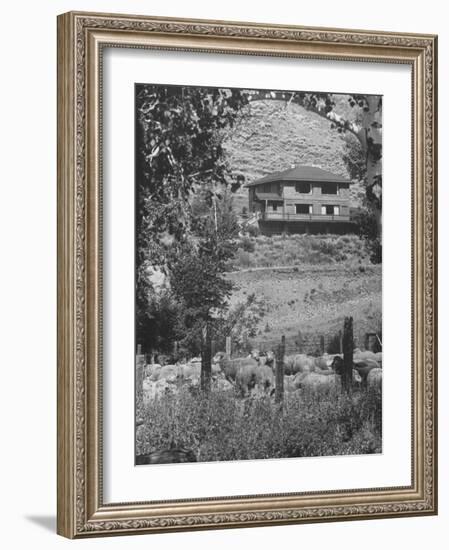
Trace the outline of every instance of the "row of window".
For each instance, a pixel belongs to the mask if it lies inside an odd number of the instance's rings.
[[[337,195],[339,187],[337,184],[327,183],[321,183],[320,185],[322,194],[331,195]],[[303,182],[299,182],[295,184],[295,189],[296,193],[305,194],[312,194],[312,187],[311,183]],[[263,186],[263,192],[268,193],[280,193],[280,184],[276,183],[264,183]]]
[[[340,205],[321,205],[321,215],[340,215]],[[310,204],[295,204],[295,214],[313,214],[313,206]],[[275,202],[271,203],[269,201],[268,206],[275,212],[281,211],[284,204]]]

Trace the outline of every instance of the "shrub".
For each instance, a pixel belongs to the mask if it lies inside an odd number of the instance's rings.
[[[247,225],[246,230],[247,234],[253,237],[257,237],[260,233],[260,230],[258,225],[256,225],[250,224],[252,225]]]
[[[251,253],[255,251],[255,244],[251,238],[244,236],[246,237],[243,237],[239,245],[244,251],[249,252]]]
[[[137,454],[148,453],[174,444],[192,450],[200,461],[233,460],[357,454],[381,452],[382,415],[381,406],[381,392],[377,390],[364,393],[356,392],[350,397],[333,388],[319,391],[303,390],[300,395],[286,393],[282,412],[269,397],[237,399],[232,392],[212,392],[209,396],[199,391],[193,393],[183,386],[177,395],[170,394],[154,400],[144,407],[138,402],[137,413],[144,422],[138,433],[136,442]]]
[[[249,253],[241,249],[239,249],[237,255],[237,264],[244,268],[249,268],[252,264],[251,259]]]
[[[251,262],[253,267],[266,267],[280,265],[289,265],[293,266],[299,264],[320,265],[340,263],[353,266],[358,263],[365,264],[370,260],[374,262],[381,260],[381,249],[371,242],[356,235],[294,235],[274,235],[270,237],[261,235],[256,238],[244,237],[244,245],[239,245],[246,251],[252,253]]]
[[[369,255],[370,261],[374,264],[378,264],[382,262],[382,244],[378,232],[378,228],[375,214],[370,208],[362,208],[352,217],[357,226],[360,235],[364,238]]]
[[[367,242],[367,247],[370,254],[370,259],[371,263],[375,264],[379,264],[382,263],[382,245],[380,239],[376,238],[376,239]]]

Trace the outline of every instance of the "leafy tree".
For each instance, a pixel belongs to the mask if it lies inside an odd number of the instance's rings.
[[[374,95],[364,95],[354,94],[349,96],[348,101],[350,107],[354,111],[352,119],[348,116],[345,117],[337,113],[335,100],[333,94],[311,94],[301,93],[299,96],[301,104],[307,109],[312,111],[329,120],[334,128],[340,133],[349,134],[358,141],[362,156],[365,162],[365,170],[361,169],[363,165],[359,159],[359,175],[365,172],[364,180],[366,187],[366,195],[368,202],[374,213],[377,227],[377,236],[381,241],[382,235],[382,220],[381,216],[382,200],[382,96]]]
[[[382,245],[378,234],[377,221],[374,213],[371,208],[365,206],[361,208],[354,214],[353,219],[359,230],[360,235],[365,239],[370,256],[371,262],[377,264],[382,262]]]
[[[146,354],[156,349],[160,352],[169,354],[172,350],[173,342],[182,338],[183,334],[179,329],[178,321],[180,313],[180,309],[179,305],[168,290],[164,289],[158,293],[149,293],[150,298],[148,302],[147,309],[136,315],[136,331],[137,341],[143,344],[143,350]]]
[[[138,147],[136,163],[137,195],[137,245],[138,261],[150,257],[153,264],[163,262],[165,245],[173,239],[179,240],[189,233],[192,219],[191,198],[199,186],[209,189],[212,194],[218,185],[230,187],[233,192],[241,186],[242,178],[233,178],[225,159],[222,144],[225,134],[225,129],[233,126],[241,108],[247,101],[247,95],[239,90],[207,88],[149,85],[137,85],[136,90],[136,130]]]
[[[235,350],[239,352],[249,352],[247,347],[251,338],[257,337],[260,322],[264,317],[267,311],[267,306],[265,300],[252,293],[246,297],[246,300],[237,304],[224,315],[216,324],[214,337],[219,343],[223,350],[225,345],[225,336],[232,335]]]
[[[345,150],[343,156],[343,160],[347,169],[351,179],[366,183],[366,159],[360,144],[356,139],[351,136],[347,136],[345,143]]]
[[[382,250],[381,235],[378,222],[380,215],[381,202],[377,200],[376,196],[369,192],[369,188],[367,184],[366,160],[362,149],[359,142],[349,135],[345,145],[345,152],[343,159],[351,178],[364,184],[366,192],[362,200],[362,207],[358,209],[353,216],[353,220],[357,226],[359,233],[365,240],[368,249],[370,253],[370,260],[374,263],[382,263]]]
[[[185,298],[189,303],[189,292],[174,275],[176,262],[172,255],[172,269],[167,268],[167,254],[172,248],[178,255],[179,269],[183,261],[192,268],[194,261],[199,260],[205,267],[204,278],[211,280],[219,273],[212,263],[219,260],[219,253],[214,253],[206,260],[207,252],[213,244],[213,239],[222,242],[224,228],[215,223],[215,237],[198,238],[208,217],[216,221],[218,209],[227,202],[223,199],[227,193],[236,191],[243,182],[242,178],[233,176],[226,162],[222,145],[227,130],[235,124],[242,106],[248,102],[247,94],[238,90],[207,88],[151,85],[136,85],[136,187],[136,297],[137,335],[152,343],[150,333],[156,330],[159,320],[153,285],[148,275],[148,266],[157,266],[173,278],[175,292],[179,297],[185,290]],[[226,289],[218,283],[217,291],[223,293]],[[223,242],[218,249],[224,251],[228,245]],[[199,319],[206,319],[208,315],[200,315]],[[212,295],[207,300],[214,301]],[[190,247],[189,240],[195,244]]]
[[[227,301],[232,291],[233,285],[224,275],[229,261],[234,255],[237,248],[235,241],[238,229],[237,220],[232,211],[232,202],[227,195],[214,201],[209,212],[197,219],[192,225],[194,238],[179,241],[166,256],[172,294],[181,306],[178,321],[185,335],[180,345],[194,352],[202,352],[202,387],[209,390],[211,373],[210,340],[217,317],[228,307]]]

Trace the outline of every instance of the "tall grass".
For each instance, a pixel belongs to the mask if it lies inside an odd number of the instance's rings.
[[[351,396],[342,395],[337,389],[321,392],[304,391],[286,395],[282,411],[269,397],[264,398],[239,400],[230,392],[214,392],[208,395],[199,392],[194,395],[185,388],[176,395],[168,395],[155,400],[145,407],[140,404],[140,415],[144,422],[137,435],[137,454],[143,454],[167,447],[171,444],[193,450],[199,461],[214,461],[361,454],[381,452],[381,434],[382,430],[381,409],[381,392],[373,390],[367,393],[356,392]]]
[[[272,267],[280,265],[296,265],[300,264],[317,265],[347,264],[352,265],[369,264],[370,253],[364,240],[355,235],[274,235],[270,237],[264,236],[251,237],[245,236],[240,244],[241,248],[234,261],[233,269],[238,269],[250,267]]]

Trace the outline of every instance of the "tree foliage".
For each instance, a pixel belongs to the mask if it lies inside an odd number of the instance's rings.
[[[226,161],[222,144],[227,130],[235,124],[241,108],[248,100],[247,95],[242,91],[211,88],[146,85],[137,85],[136,90],[136,187],[136,250],[137,273],[136,279],[137,325],[139,337],[146,341],[153,338],[150,334],[161,313],[156,306],[158,300],[148,273],[149,266],[158,266],[169,280],[169,293],[178,305],[176,329],[171,330],[190,348],[197,349],[203,325],[212,319],[213,310],[223,308],[231,290],[230,283],[222,276],[227,262],[234,253],[233,240],[237,230],[237,223],[232,211],[232,195],[243,183],[242,177],[233,175]],[[170,317],[170,309],[161,308]]]
[[[219,200],[214,200],[213,205],[200,217],[196,218],[193,227],[193,238],[177,242],[167,254],[167,266],[173,295],[182,306],[179,321],[185,329],[183,344],[193,351],[198,348],[206,324],[211,328],[220,312],[227,308],[227,301],[232,291],[233,285],[225,276],[228,263],[233,257],[237,248],[235,238],[238,231],[237,220],[232,210],[232,198],[226,195]]]
[[[249,344],[251,338],[255,338],[258,334],[258,328],[261,321],[267,312],[267,308],[266,301],[252,293],[247,295],[245,300],[237,304],[227,312],[228,313],[216,322],[214,337],[222,350],[225,346],[225,336],[232,335],[234,351],[246,353],[250,351]]]
[[[382,262],[382,245],[379,237],[376,216],[372,208],[365,206],[357,210],[353,217],[353,221],[357,225],[359,233],[365,240],[370,256],[371,263],[378,264]]]
[[[138,148],[137,152],[136,173],[138,192],[137,217],[138,261],[150,256],[153,263],[162,263],[166,243],[184,238],[190,231],[193,219],[191,209],[191,198],[198,186],[208,189],[211,194],[209,198],[210,202],[217,187],[230,187],[233,192],[240,187],[242,179],[233,178],[225,159],[222,144],[225,129],[234,125],[240,109],[247,101],[246,95],[238,90],[229,90],[188,87],[145,85],[138,85],[136,89],[136,129]]]
[[[362,230],[362,235],[367,239],[371,252],[371,260],[375,263],[380,263],[382,259],[382,96],[353,94],[348,97],[349,106],[353,112],[352,120],[337,113],[335,100],[333,94],[300,94],[299,100],[304,107],[330,120],[332,127],[347,136],[347,153],[344,159],[352,178],[356,178],[364,183],[366,193],[364,207],[359,213],[359,225]]]
[[[356,139],[358,143],[358,148],[354,148],[349,153],[347,159],[353,170],[352,176],[356,175],[365,183],[367,203],[374,213],[376,217],[378,236],[381,240],[382,177],[382,96],[376,95],[370,95],[352,94],[348,96],[348,103],[352,113],[352,117],[342,115],[338,113],[334,95],[327,93],[300,93],[295,94],[296,101],[308,109],[331,121],[331,126],[341,133]]]

